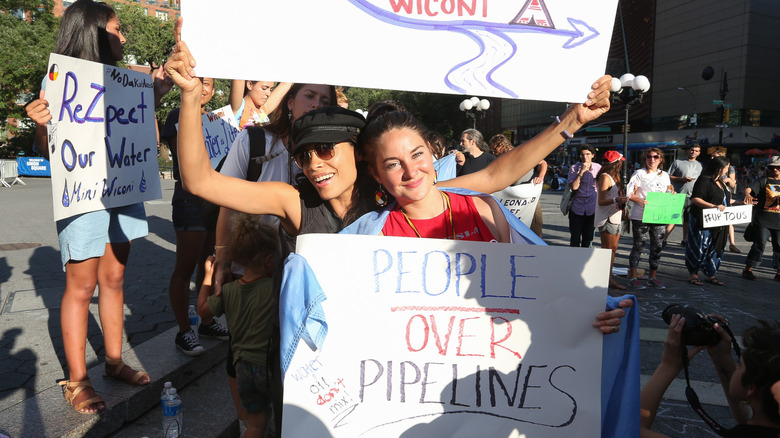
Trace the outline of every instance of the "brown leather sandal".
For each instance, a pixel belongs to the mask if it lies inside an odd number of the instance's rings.
[[[108,378],[118,380],[136,386],[143,386],[148,384],[152,381],[146,372],[135,370],[124,364],[122,360],[113,360],[106,357],[104,378]]]
[[[96,394],[88,378],[86,380],[75,382],[67,380],[58,383],[63,387],[64,397],[68,403],[70,403],[75,410],[82,414],[95,414],[104,411],[106,408],[105,404],[102,398]],[[75,404],[77,396],[81,393],[86,391],[87,392],[85,396],[87,399]],[[93,405],[101,405],[94,411],[83,411],[84,408]],[[90,397],[89,391],[93,395]]]

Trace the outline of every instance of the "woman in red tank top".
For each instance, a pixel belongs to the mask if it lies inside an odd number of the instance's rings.
[[[426,128],[409,113],[396,111],[387,113],[372,120],[361,135],[359,149],[378,185],[377,198],[381,204],[383,198],[394,197],[398,205],[390,214],[381,232],[386,235],[464,240],[509,242],[509,226],[496,201],[492,197],[468,196],[440,191],[435,186],[437,181],[431,152],[425,140]]]

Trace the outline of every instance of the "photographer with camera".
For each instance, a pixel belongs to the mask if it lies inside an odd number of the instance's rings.
[[[743,335],[744,349],[738,362],[734,362],[731,353],[732,336],[724,318],[704,315],[690,308],[674,305],[664,310],[664,319],[670,324],[660,364],[641,392],[641,434],[642,438],[666,436],[650,429],[665,391],[684,367],[687,381],[688,377],[687,362],[706,347],[717,372],[733,416],[738,424],[730,430],[722,427],[705,413],[689,384],[686,392],[689,402],[706,423],[720,436],[735,437],[780,438],[780,414],[777,401],[769,388],[780,378],[780,322],[758,321],[758,325],[746,329]],[[734,342],[735,352],[740,356],[739,346]],[[685,345],[696,346],[690,350],[685,349]]]

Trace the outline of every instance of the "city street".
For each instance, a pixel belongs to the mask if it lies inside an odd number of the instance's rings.
[[[5,223],[0,229],[0,349],[0,412],[37,393],[56,385],[56,380],[63,378],[64,359],[59,321],[59,308],[64,280],[52,212],[50,183],[49,179],[25,178],[26,185],[0,189],[0,199]],[[771,252],[765,254],[762,266],[756,269],[757,281],[743,280],[740,275],[750,245],[740,237],[745,226],[737,226],[737,243],[743,254],[725,253],[719,276],[727,286],[694,286],[687,282],[680,228],[675,229],[663,254],[658,277],[668,288],[663,290],[626,291],[636,295],[640,306],[642,382],[652,373],[659,361],[667,329],[660,315],[668,304],[688,304],[708,313],[721,314],[727,318],[735,334],[739,335],[757,319],[777,318],[779,283],[772,281]],[[173,180],[162,180],[163,199],[146,203],[150,236],[134,242],[125,278],[126,348],[133,348],[175,326],[166,290],[174,262],[175,236],[170,221]],[[656,421],[656,430],[674,437],[717,437],[697,416],[683,398],[684,380],[682,375],[667,393]],[[715,373],[705,351],[695,358],[690,370],[695,389],[710,415],[728,427],[733,424]],[[568,245],[568,219],[559,212],[560,192],[545,191],[541,197],[544,214],[544,239],[551,245]],[[87,349],[88,366],[96,365],[103,354],[96,299],[92,304]],[[619,268],[626,268],[631,238],[623,235],[615,264]],[[640,268],[647,269],[647,252],[644,252]]]

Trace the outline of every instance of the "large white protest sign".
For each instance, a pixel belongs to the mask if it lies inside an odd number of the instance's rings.
[[[748,223],[752,222],[752,205],[744,205],[740,206],[727,206],[723,212],[716,208],[707,209],[703,209],[703,223],[702,228],[708,228],[729,225]]]
[[[605,305],[610,253],[604,250],[374,236],[304,235],[298,238],[297,251],[307,259],[327,298],[322,304],[328,331],[321,349],[314,351],[300,341],[285,376],[284,436],[393,437],[505,437],[510,436],[591,437],[600,435],[602,334],[591,325]],[[572,275],[559,275],[563,267]]]
[[[237,136],[239,132],[238,124],[232,111],[230,104],[216,110],[205,113],[202,117],[202,126],[205,146],[208,152],[212,167],[216,168],[223,157],[227,155],[234,140]],[[178,131],[178,122],[176,126]]]
[[[152,76],[142,73],[51,53],[45,93],[52,119],[48,128],[54,213],[54,219],[58,220],[82,213],[137,203],[142,201],[161,198],[158,164]]]
[[[362,87],[570,102],[583,102],[594,81],[604,74],[613,26],[617,0],[329,0],[290,0],[275,2],[247,0],[188,0],[182,2],[183,36],[198,63],[196,70],[200,76],[333,84]],[[263,35],[285,35],[285,44],[262,44],[262,56],[253,53],[247,44],[217,44],[213,34],[230,34],[233,41],[256,42],[258,20],[262,21]]]
[[[526,183],[508,187],[505,189],[492,194],[498,201],[527,226],[531,225],[535,211],[541,195],[543,184]]]

